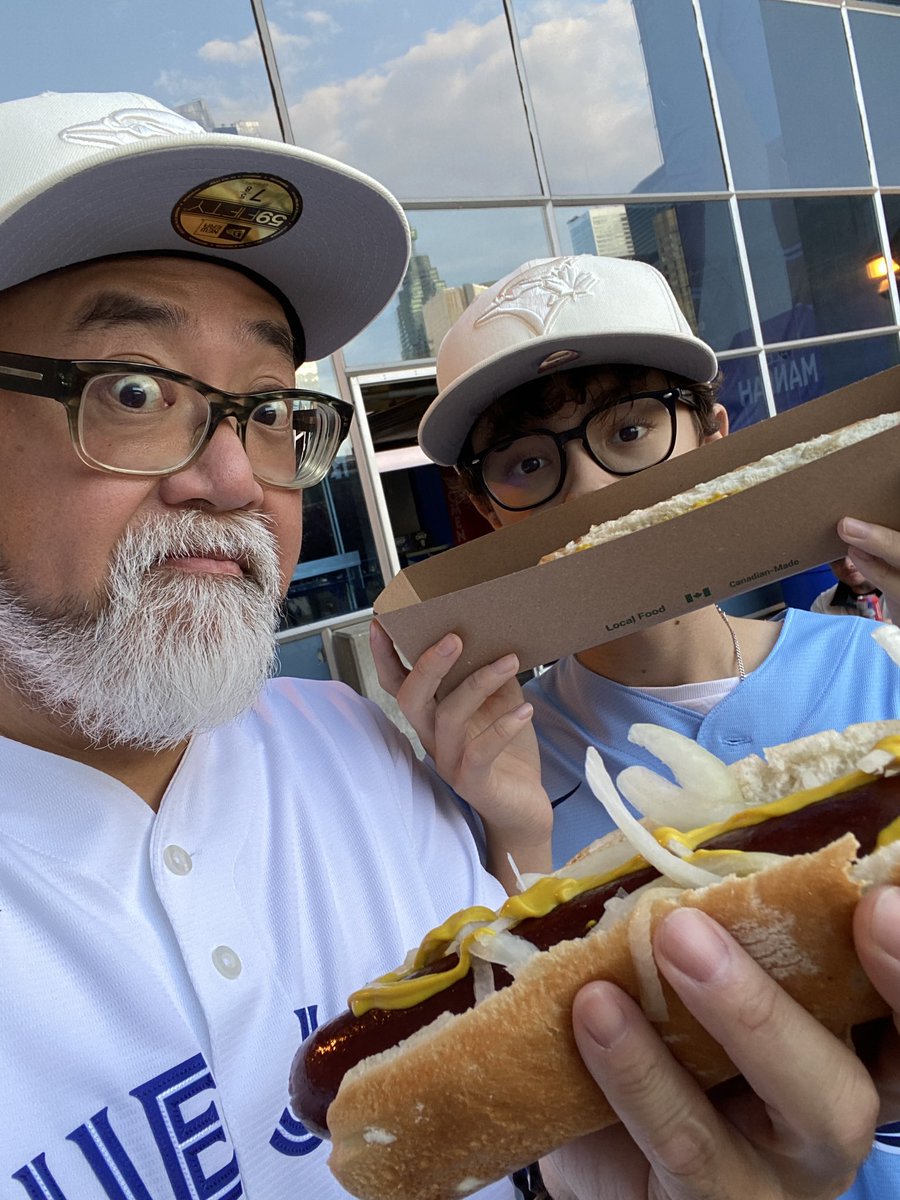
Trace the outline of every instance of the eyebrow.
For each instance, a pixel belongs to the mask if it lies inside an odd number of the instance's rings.
[[[77,334],[92,329],[100,329],[131,325],[149,326],[169,331],[182,331],[190,325],[191,317],[184,307],[165,301],[150,300],[109,288],[96,295],[76,313],[69,327],[71,334]],[[242,321],[238,328],[238,338],[258,342],[272,347],[280,352],[293,363],[295,351],[294,338],[288,326],[276,320],[262,319]]]

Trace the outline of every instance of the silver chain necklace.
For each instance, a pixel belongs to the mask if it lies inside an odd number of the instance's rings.
[[[742,654],[739,642],[734,628],[727,614],[720,606],[716,605],[715,607],[725,624],[729,632],[732,641],[735,659],[737,664],[739,676],[739,681],[743,681],[746,677],[746,673]]]

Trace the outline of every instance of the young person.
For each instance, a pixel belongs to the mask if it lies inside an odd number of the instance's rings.
[[[497,529],[683,454],[728,434],[727,412],[716,398],[717,361],[711,349],[692,333],[661,273],[641,262],[584,255],[529,263],[480,294],[448,332],[437,356],[439,394],[421,421],[420,443],[434,461],[456,466],[476,507]],[[870,638],[870,627],[790,610],[781,624],[734,617],[711,605],[566,657],[525,686],[541,751],[544,784],[554,808],[554,861],[561,864],[604,830],[604,816],[583,779],[586,746],[598,746],[613,777],[631,763],[659,766],[644,749],[628,741],[628,730],[636,721],[667,725],[692,738],[727,762],[821,729],[900,715],[900,670]],[[875,530],[870,536],[884,540],[896,562],[900,535]],[[886,591],[898,587],[897,572],[882,561],[880,569]],[[845,539],[856,548],[862,544],[845,528]],[[602,595],[593,599],[602,620]]]
[[[50,94],[1,106],[0,363],[0,973],[0,1169],[4,1195],[32,1200],[219,1200],[341,1197],[320,1144],[287,1109],[289,1066],[303,1032],[343,1008],[348,990],[399,961],[426,928],[463,905],[500,899],[452,802],[376,708],[342,686],[287,679],[267,684],[278,606],[300,549],[302,488],[323,477],[347,426],[341,402],[294,388],[296,361],[324,356],[373,318],[403,274],[408,244],[401,210],[381,187],[343,165],[280,143],[210,134],[143,96]],[[722,1113],[678,1071],[652,1031],[613,989],[597,984],[582,991],[572,1017],[584,1056],[629,1126],[578,1146],[547,1165],[558,1197],[738,1197],[758,1178],[760,1195],[829,1196],[861,1159],[877,1092],[851,1053],[795,1007],[716,927],[689,917],[666,925],[657,946],[661,966],[704,1023],[725,1026],[735,1063],[757,1074],[746,1129],[721,1146]],[[848,1082],[838,1106],[800,1097],[776,1140],[759,1136],[753,1112],[783,1092],[782,1068],[804,1053]],[[900,963],[878,919],[860,938],[887,993],[900,1009]],[[770,1015],[750,1027],[739,1019],[750,996]],[[503,673],[470,705],[475,717]],[[510,1197],[504,1180],[483,1195]],[[705,933],[713,958],[696,959]],[[762,1035],[779,1068],[759,1052]]]
[[[574,256],[527,263],[479,295],[446,335],[437,357],[439,393],[420,425],[420,445],[435,462],[456,466],[476,506],[496,529],[527,518],[551,505],[562,504],[679,454],[697,451],[728,432],[727,413],[715,397],[716,360],[712,350],[693,334],[664,278],[649,265],[627,260]],[[608,820],[583,779],[586,747],[598,746],[613,778],[631,763],[660,768],[647,752],[627,739],[632,723],[650,722],[682,732],[727,762],[821,729],[900,716],[900,670],[869,637],[871,626],[791,610],[782,624],[734,618],[713,605],[565,658],[524,686],[523,724],[533,709],[546,790],[554,810],[553,857],[557,866],[609,828]],[[383,680],[414,725],[453,724],[458,690],[436,704],[437,686],[460,648],[457,637],[449,657],[426,652],[408,675],[389,652],[382,632],[374,631]],[[854,557],[891,598],[900,597],[900,534],[845,519],[840,530]],[[898,1159],[889,1152],[871,1156],[852,1196],[887,1195],[900,1186]],[[521,795],[525,824],[540,812],[547,798],[526,790]],[[814,1065],[808,1061],[806,1087],[817,1087]],[[592,598],[602,621],[602,597]]]

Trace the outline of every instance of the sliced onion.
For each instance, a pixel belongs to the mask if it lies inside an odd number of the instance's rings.
[[[602,876],[611,873],[634,857],[634,849],[627,840],[610,843],[601,838],[595,845],[596,849],[590,846],[579,854],[575,860],[566,864],[553,874],[566,878],[581,879],[593,876]]]
[[[603,929],[624,919],[637,904],[646,892],[653,890],[657,893],[657,898],[662,895],[678,896],[682,889],[672,887],[671,882],[661,877],[645,884],[629,893],[618,894],[610,898],[605,904],[603,913],[597,925]]]
[[[704,869],[708,870],[721,877],[732,876],[742,877],[757,873],[782,861],[789,856],[763,851],[711,851],[703,856]]]
[[[493,971],[488,961],[475,956],[471,960],[474,999],[476,1006],[493,994],[495,990]]]
[[[672,889],[653,889],[647,890],[641,889],[642,893],[634,906],[628,925],[628,941],[632,960],[638,976],[639,998],[642,1010],[650,1021],[662,1022],[668,1019],[669,1013],[662,986],[653,954],[652,939],[652,921],[653,905],[668,891],[671,895]]]
[[[489,931],[490,927],[474,937],[469,945],[469,951],[473,959],[480,959],[488,963],[495,963],[504,967],[514,974],[539,952],[533,944],[502,929],[495,933]]]
[[[632,815],[615,789],[601,757],[594,747],[589,747],[586,756],[586,777],[591,790],[604,807],[611,818],[639,854],[663,875],[684,888],[696,888],[719,882],[719,877],[680,859],[659,844],[653,834]]]
[[[897,757],[887,750],[875,748],[860,759],[856,765],[860,771],[873,775],[885,775],[889,776],[898,773]]]
[[[677,781],[679,788],[646,768],[629,767],[618,776],[617,785],[627,799],[652,821],[686,829],[724,820],[745,805],[738,783],[721,760],[691,739],[671,729],[648,723],[633,724],[628,735],[630,741],[646,749],[669,768]]]

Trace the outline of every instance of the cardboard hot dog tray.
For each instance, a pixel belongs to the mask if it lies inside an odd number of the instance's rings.
[[[837,558],[844,552],[835,529],[839,517],[850,515],[896,528],[900,523],[900,425],[769,480],[656,525],[542,565],[538,559],[587,533],[590,526],[650,505],[776,451],[883,412],[900,411],[900,367],[894,367],[599,490],[406,568],[387,585],[373,605],[378,619],[410,662],[450,630],[460,634],[465,649],[447,682],[449,688],[474,669],[512,651],[518,654],[522,668],[539,665]]]

